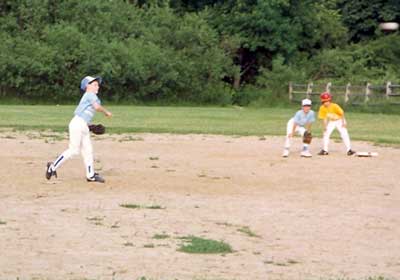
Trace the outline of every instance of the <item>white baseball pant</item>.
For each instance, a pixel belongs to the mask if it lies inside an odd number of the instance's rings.
[[[330,136],[336,127],[340,134],[344,144],[348,152],[351,148],[350,138],[346,127],[343,127],[342,122],[343,124],[342,120],[337,120],[335,121],[329,121],[327,125],[326,130],[324,133],[323,138],[323,150],[327,151],[328,153],[328,149],[330,138]]]
[[[87,178],[91,178],[94,174],[93,163],[93,151],[92,144],[90,138],[90,132],[87,124],[85,120],[78,116],[74,116],[74,118],[70,121],[69,126],[69,148],[66,150],[57,158],[52,167],[54,171],[58,168],[68,159],[75,156],[79,155],[81,152],[86,169],[86,174]]]
[[[291,137],[289,137],[289,133],[290,135],[293,131],[294,122],[294,118],[292,118],[288,121],[287,126],[287,132],[285,142],[285,149],[289,149],[291,144]],[[303,126],[301,126],[297,125],[295,131],[299,136],[303,136],[306,130]],[[303,143],[304,148],[308,148],[308,144]]]

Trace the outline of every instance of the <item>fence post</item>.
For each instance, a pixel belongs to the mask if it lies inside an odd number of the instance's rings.
[[[345,93],[345,101],[344,99],[345,104],[349,101],[350,89],[351,85],[349,82],[346,86]]]
[[[326,92],[331,93],[331,89],[332,83],[330,82],[328,82],[326,86]]]
[[[392,94],[391,87],[391,83],[389,80],[386,85],[386,97],[388,100],[391,94]]]
[[[293,87],[292,82],[289,82],[289,101],[292,102],[293,98]]]
[[[364,102],[367,103],[369,101],[369,97],[371,93],[370,86],[372,85],[369,83],[367,83],[366,88],[365,94],[365,98]]]
[[[313,84],[311,81],[309,84],[308,82],[307,89],[306,98],[310,99],[312,92]]]

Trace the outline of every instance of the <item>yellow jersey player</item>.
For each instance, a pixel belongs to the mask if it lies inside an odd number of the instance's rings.
[[[347,155],[351,156],[356,153],[351,148],[351,144],[349,135],[347,129],[347,124],[344,116],[344,112],[342,108],[338,104],[331,102],[332,98],[331,94],[329,92],[325,92],[320,95],[320,99],[322,104],[319,109],[318,118],[323,121],[324,134],[323,132],[323,149],[317,155],[328,155],[328,148],[330,137],[335,128],[339,131],[343,142],[346,147],[347,151]]]

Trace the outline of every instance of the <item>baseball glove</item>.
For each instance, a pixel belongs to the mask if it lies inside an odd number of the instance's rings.
[[[309,131],[305,131],[303,135],[303,143],[308,144],[310,144],[312,140],[312,133]]]
[[[96,124],[98,125],[90,124],[92,125],[88,125],[89,129],[89,131],[93,132],[95,134],[100,135],[105,133],[105,126],[104,126],[101,124]]]

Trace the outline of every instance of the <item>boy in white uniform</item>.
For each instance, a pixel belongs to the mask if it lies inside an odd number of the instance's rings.
[[[46,177],[49,181],[52,176],[58,177],[56,170],[68,159],[79,154],[81,152],[84,162],[86,170],[86,177],[88,182],[97,182],[104,183],[105,181],[99,174],[94,172],[93,161],[93,152],[88,125],[91,121],[96,111],[102,112],[107,117],[111,117],[112,113],[105,109],[101,104],[101,102],[97,95],[100,85],[102,81],[101,77],[96,77],[86,76],[81,82],[80,89],[84,93],[74,113],[74,116],[69,124],[69,148],[62,153],[53,163],[49,162],[47,164],[46,173]]]
[[[311,132],[311,126],[314,121],[315,123],[315,114],[313,110],[311,110],[312,101],[309,99],[302,99],[302,110],[297,111],[293,118],[290,119],[287,124],[287,132],[284,149],[282,156],[287,157],[289,156],[290,144],[291,139],[296,133],[303,137],[304,133],[307,131]],[[303,143],[303,148],[300,155],[303,157],[313,157],[309,150],[309,144]]]

